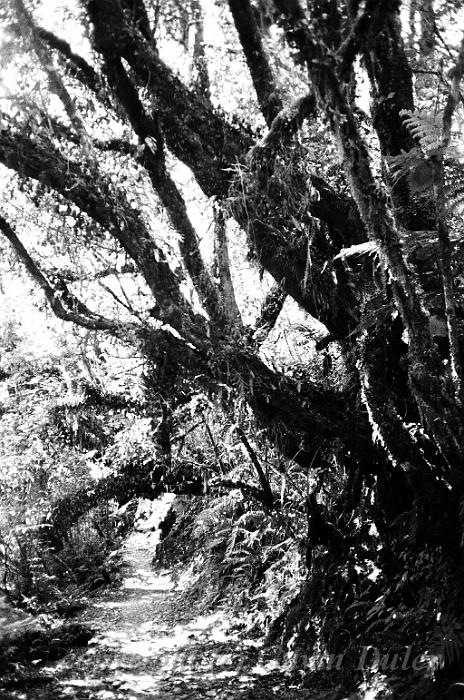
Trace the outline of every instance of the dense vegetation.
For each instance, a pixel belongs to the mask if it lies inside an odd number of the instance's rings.
[[[464,40],[455,32],[464,14],[462,3],[433,0],[219,0],[215,1],[87,0],[65,3],[51,13],[47,3],[11,0],[0,10],[2,48],[0,154],[0,242],[3,298],[11,307],[0,319],[2,521],[0,525],[5,589],[21,606],[55,610],[86,587],[111,579],[107,556],[119,530],[129,526],[131,500],[168,491],[184,496],[189,507],[179,514],[159,556],[191,558],[208,605],[230,596],[247,611],[250,626],[288,653],[296,667],[344,656],[335,676],[347,691],[371,680],[358,661],[366,647],[403,658],[406,647],[421,664],[399,671],[387,662],[375,678],[402,698],[440,698],[460,676],[464,646],[463,572],[464,454],[463,374],[464,300],[462,243],[463,153],[460,141]],[[205,591],[205,576],[217,583]]]

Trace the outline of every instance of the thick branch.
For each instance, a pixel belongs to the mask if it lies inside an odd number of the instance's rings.
[[[193,50],[193,69],[195,73],[194,78],[194,85],[202,96],[204,96],[209,102],[210,98],[210,81],[208,71],[207,61],[205,53],[204,30],[204,23],[203,12],[200,0],[191,0],[195,26],[195,34]]]
[[[318,195],[308,201],[308,209],[311,214],[327,225],[330,235],[336,246],[343,247],[366,241],[366,232],[355,203],[352,199],[337,192],[322,178],[312,173],[311,178],[311,184],[317,191]],[[314,92],[309,92],[281,111],[274,120],[268,133],[259,144],[254,147],[250,155],[251,160],[257,156],[270,159],[283,147],[287,147],[292,144],[293,138],[305,121],[315,116],[317,107]]]
[[[442,147],[446,148],[449,144],[451,137],[451,131],[453,115],[460,101],[460,86],[464,72],[464,37],[461,42],[457,60],[453,68],[450,72],[451,84],[444,110],[443,115],[443,124]]]
[[[302,384],[271,369],[252,351],[243,347],[241,342],[222,343],[220,339],[212,347],[205,342],[204,347],[192,350],[182,340],[160,330],[147,335],[147,345],[143,350],[159,366],[164,366],[162,358],[167,356],[184,368],[184,372],[208,391],[216,391],[221,395],[224,384],[236,389],[238,385],[261,425],[266,428],[274,442],[281,447],[290,458],[308,466],[311,458],[303,444],[325,440],[339,439],[355,454],[361,454],[370,460],[370,467],[375,473],[377,454],[371,443],[371,432],[364,413],[359,413],[356,408],[356,394],[351,392],[336,392],[320,387],[308,380]]]
[[[251,75],[260,107],[266,122],[269,126],[282,108],[282,104],[271,67],[268,60],[254,13],[249,0],[229,0],[229,5]]]
[[[88,6],[94,29],[96,48],[107,55],[123,55],[156,99],[158,113],[169,148],[191,168],[206,193],[223,195],[227,191],[231,177],[230,169],[237,159],[242,157],[251,144],[249,136],[241,130],[229,127],[196,96],[185,88],[164,64],[135,28],[131,30],[123,13],[118,14],[118,3],[112,3],[111,11],[105,12],[104,3],[89,2]],[[273,237],[274,226],[269,227],[263,222],[261,212],[250,206],[250,201],[245,201],[246,206],[234,211],[240,224],[247,230],[251,219],[254,227],[253,237],[262,264],[309,313],[326,323],[334,337],[345,337],[357,321],[351,294],[338,271],[339,278],[335,288],[331,273],[327,269],[318,290],[314,291],[308,284],[308,235],[292,235],[286,240],[276,241]],[[312,183],[319,191],[319,196],[308,202],[309,211],[323,220],[332,230],[335,249],[330,251],[329,258],[338,252],[336,241],[337,237],[364,236],[354,204],[337,197],[321,179]],[[270,130],[268,144],[286,132],[294,132],[314,107],[314,98],[308,97],[278,115]],[[277,231],[284,222],[283,231],[295,228],[290,217],[287,222],[275,221]],[[269,200],[269,206],[278,207],[279,202]],[[297,185],[306,189],[306,179]],[[358,241],[344,241],[344,247]]]
[[[67,158],[50,143],[37,140],[33,142],[21,133],[13,134],[4,129],[0,133],[0,162],[24,177],[30,177],[54,189],[64,197],[75,204],[109,232],[120,244],[137,266],[160,306],[175,306],[188,314],[189,310],[186,301],[179,290],[179,280],[170,268],[162,251],[157,247],[138,214],[132,208],[121,191],[116,190],[102,177]]]
[[[131,65],[141,84],[148,88],[156,102],[160,122],[168,147],[178,158],[192,169],[205,194],[222,196],[228,193],[232,169],[251,146],[251,139],[243,129],[231,128],[196,95],[185,88],[134,28],[129,27],[116,2],[106,9],[106,2],[89,1],[87,6],[94,29],[94,43],[97,50],[107,56],[122,57]],[[320,303],[319,292],[313,294],[307,284],[308,241],[298,236],[277,246],[273,240],[274,225],[269,228],[263,221],[262,211],[255,209],[247,196],[243,207],[234,207],[233,212],[241,226],[247,231],[251,221],[255,228],[253,236],[262,264],[307,311],[332,326],[329,331],[336,337],[344,337],[349,333],[356,316],[348,289],[341,278],[334,290],[331,274],[326,270],[324,283],[320,288],[326,301]],[[320,181],[320,196],[308,204],[310,212],[327,219],[328,226],[335,225],[338,235],[354,234],[362,228],[358,218],[355,226],[356,209],[352,204],[333,195],[325,197],[331,189]],[[288,131],[293,133],[314,108],[314,97],[308,96],[279,114],[270,130],[269,143]],[[284,231],[294,228],[290,217],[284,224]],[[308,187],[306,174],[305,183],[298,183],[299,189]],[[280,203],[269,201],[275,212]],[[351,225],[346,227],[347,219]]]
[[[242,157],[251,145],[251,137],[242,129],[232,126],[211,109],[207,101],[193,91],[188,90],[185,86],[159,57],[156,52],[135,27],[128,24],[119,2],[115,0],[87,0],[86,6],[94,31],[94,44],[97,51],[103,55],[124,58],[134,71],[140,83],[154,99],[168,146],[177,158],[192,168],[201,187],[207,195],[224,195],[227,191],[230,177],[227,169]]]
[[[98,96],[104,95],[104,85],[103,80],[99,73],[79,55],[73,52],[69,43],[55,35],[54,33],[39,26],[37,29],[39,37],[53,49],[56,50],[65,61],[67,69],[70,75],[78,80]]]
[[[262,306],[260,315],[255,324],[254,336],[260,343],[267,336],[275,325],[282,310],[287,295],[279,284],[275,283],[267,294]]]
[[[357,323],[356,302],[341,270],[337,270],[335,278],[325,261],[333,258],[349,238],[350,244],[364,239],[365,234],[355,205],[347,198],[339,196],[322,180],[315,177],[308,180],[304,154],[299,152],[294,135],[303,120],[315,111],[315,99],[313,95],[306,95],[278,114],[265,138],[250,153],[248,167],[237,180],[231,203],[232,213],[248,234],[251,244],[264,268],[268,270],[278,284],[307,311],[325,324],[333,337],[345,338]],[[313,218],[312,213],[327,225],[327,229]]]
[[[205,194],[223,196],[228,192],[232,170],[251,145],[251,139],[246,132],[228,126],[196,95],[188,90],[159,59],[135,29],[128,27],[123,14],[118,12],[118,3],[111,3],[111,10],[105,11],[105,2],[99,3],[89,0],[87,6],[94,29],[94,45],[99,52],[118,59],[121,55],[131,65],[141,84],[147,87],[155,100],[161,125],[168,147],[178,158],[192,169]],[[350,332],[355,314],[348,290],[341,279],[335,290],[330,272],[326,270],[324,284],[320,287],[326,301],[321,304],[319,292],[313,294],[307,284],[308,239],[297,236],[277,247],[272,239],[274,226],[268,227],[263,221],[262,212],[252,206],[252,202],[246,197],[245,206],[234,207],[233,212],[241,226],[247,231],[251,220],[255,228],[253,234],[262,264],[286,290],[313,315],[332,326],[329,331],[336,337],[344,337]],[[319,215],[327,217],[328,225],[335,224],[340,235],[349,228],[345,225],[347,219],[354,223],[355,217],[347,215],[346,203],[333,196],[325,199],[325,193],[331,189],[322,185],[320,198],[309,204],[310,212],[313,204]],[[314,99],[308,96],[280,114],[271,129],[269,141],[288,131],[294,132],[314,107]],[[284,223],[284,230],[293,229],[292,218]],[[306,174],[304,182],[297,183],[300,189],[308,187]],[[269,200],[269,206],[277,210],[279,202]],[[337,300],[335,311],[330,308],[335,305],[328,299]],[[338,210],[342,215],[336,223]],[[351,202],[350,211],[356,211]],[[350,227],[350,233],[357,229]]]
[[[291,40],[297,42],[306,59],[310,76],[321,103],[324,107],[342,153],[352,192],[370,238],[378,242],[380,249],[385,253],[393,278],[405,289],[398,302],[402,309],[403,319],[417,351],[426,346],[428,350],[432,348],[432,342],[428,327],[428,320],[416,287],[412,282],[402,252],[398,233],[393,226],[385,199],[381,194],[376,192],[376,187],[369,161],[366,144],[361,136],[345,93],[344,86],[339,83],[335,65],[310,31],[301,7],[297,1],[279,3],[284,7],[288,20],[298,27],[297,36],[291,35]],[[324,71],[320,69],[319,64],[325,64]]]
[[[110,84],[122,105],[126,111],[132,126],[144,147],[141,160],[161,201],[165,208],[173,226],[180,236],[180,250],[187,270],[203,304],[214,325],[224,326],[224,313],[219,295],[201,255],[198,238],[188,215],[184,200],[179,190],[167,171],[165,159],[163,138],[157,120],[148,115],[141,102],[136,89],[130,80],[122,64],[121,60],[110,53],[104,53],[105,66]]]
[[[302,9],[297,0],[278,2],[283,6],[288,20],[299,30],[288,38],[297,43],[306,60],[310,76],[338,142],[353,195],[370,239],[375,242],[389,271],[394,299],[408,333],[411,358],[409,369],[411,385],[424,423],[450,460],[463,461],[461,447],[464,430],[462,419],[442,380],[441,364],[434,347],[430,330],[428,314],[423,304],[423,295],[418,282],[405,260],[398,231],[391,217],[385,196],[377,188],[369,160],[366,144],[360,133],[347,97],[347,88],[340,82],[333,59],[311,33]]]
[[[144,163],[148,167],[151,178],[158,195],[168,214],[172,224],[180,237],[179,246],[183,261],[201,301],[212,322],[212,328],[216,327],[219,331],[228,325],[227,313],[223,303],[223,299],[206,266],[201,253],[199,239],[188,214],[185,202],[177,186],[169,174],[163,161],[153,159],[149,156]],[[150,167],[149,161],[153,161]]]
[[[59,73],[53,65],[53,61],[47,46],[43,42],[32,16],[27,10],[22,0],[11,0],[15,9],[22,32],[24,38],[29,41],[42,67],[48,78],[51,91],[55,93],[62,103],[66,113],[71,123],[75,129],[85,153],[88,157],[91,152],[91,146],[85,125]]]
[[[427,58],[433,56],[436,40],[437,25],[436,20],[434,4],[434,0],[422,0],[419,4],[419,9],[421,29],[420,45],[420,49],[422,57]]]
[[[309,92],[301,97],[297,98],[294,102],[280,110],[276,115],[270,127],[269,131],[263,139],[255,148],[276,148],[280,143],[283,138],[287,139],[297,132],[305,120],[315,116],[316,112],[316,100],[313,92]]]
[[[69,269],[56,269],[50,268],[44,272],[50,278],[57,277],[66,282],[73,282],[92,281],[97,280],[111,276],[117,277],[124,274],[136,274],[138,271],[133,263],[127,263],[119,267],[114,267],[110,266],[90,273],[86,272],[78,273]]]
[[[106,331],[117,337],[124,337],[130,329],[139,331],[139,325],[128,323],[122,324],[91,311],[86,305],[70,292],[64,282],[53,285],[37,266],[7,221],[0,214],[0,230],[10,243],[29,274],[37,285],[42,289],[51,308],[57,317],[64,321],[71,322],[88,329]]]
[[[407,480],[415,493],[420,493],[423,498],[433,503],[439,495],[445,500],[447,490],[437,473],[433,472],[431,465],[424,455],[423,446],[407,429],[396,410],[392,399],[391,390],[386,381],[385,372],[387,365],[385,337],[385,331],[364,331],[360,344],[360,360],[358,364],[362,390],[362,396],[368,412],[374,438],[378,440],[395,467],[404,471]]]
[[[224,213],[217,205],[214,209],[214,254],[215,274],[219,281],[220,294],[224,311],[227,321],[228,330],[233,332],[242,329],[243,325],[240,312],[237,303],[232,279]]]
[[[371,32],[366,36],[365,49],[365,58],[370,79],[376,96],[373,97],[371,109],[374,126],[378,134],[383,154],[392,156],[408,150],[415,144],[404,123],[401,110],[414,110],[412,73],[403,44],[399,17],[396,7],[397,3],[388,2],[382,6],[382,12],[375,23],[371,23]]]
[[[355,410],[347,411],[347,403],[354,398],[319,389],[308,381],[302,385],[273,371],[260,359],[239,345],[219,344],[212,353],[208,342],[194,350],[183,340],[162,329],[158,330],[134,324],[120,325],[92,312],[71,294],[63,284],[59,289],[53,286],[37,267],[23,247],[8,224],[0,218],[1,229],[13,245],[35,281],[43,290],[54,313],[64,319],[94,330],[104,330],[127,340],[127,331],[133,331],[140,340],[142,349],[154,364],[164,368],[166,360],[182,366],[187,376],[195,377],[195,381],[204,382],[209,391],[214,386],[219,392],[225,383],[233,387],[239,381],[246,398],[261,422],[271,433],[277,444],[283,445],[289,457],[301,462],[305,451],[301,446],[303,440],[340,439],[354,452],[361,451],[368,454],[372,451],[368,427]],[[288,442],[286,434],[291,434],[292,440]]]
[[[355,397],[349,393],[343,394],[320,388],[309,381],[300,386],[297,382],[272,370],[257,356],[235,347],[228,349],[223,353],[217,353],[216,363],[218,379],[233,385],[239,375],[247,400],[261,424],[273,433],[273,439],[278,445],[280,440],[285,447],[286,436],[291,432],[296,449],[291,455],[287,446],[286,452],[289,457],[297,459],[299,451],[306,452],[303,443],[308,442],[339,438],[356,453],[373,454],[368,422],[355,410]],[[353,406],[353,411],[346,407]]]
[[[401,30],[401,25],[397,3],[390,0],[380,6],[382,10],[371,24],[370,30],[365,36],[363,55],[371,84],[371,109],[373,124],[378,136],[382,153],[386,157],[398,155],[413,148],[415,143],[404,122],[403,112],[409,112],[414,110],[412,70],[406,53]],[[410,190],[407,179],[403,178],[396,183],[391,183],[391,193],[397,219],[407,230],[429,230],[435,228],[433,202],[422,199],[419,207],[414,195]]]
[[[49,133],[50,127],[54,136],[79,145],[80,141],[75,131],[70,127],[51,115],[36,107],[37,111],[42,118],[42,125]],[[138,152],[136,145],[122,138],[113,138],[106,140],[92,139],[92,147],[98,151],[107,152],[113,152],[125,155],[136,157]]]
[[[122,0],[123,6],[129,10],[133,21],[136,27],[147,41],[152,42],[154,36],[151,27],[144,0]]]
[[[360,52],[363,40],[372,22],[372,15],[375,10],[379,10],[380,6],[377,0],[367,0],[363,6],[358,8],[357,14],[353,21],[348,34],[344,39],[338,48],[336,54],[337,61],[339,62],[339,71],[342,79],[347,80],[353,65],[356,55]]]
[[[50,511],[43,524],[44,540],[48,539],[55,549],[61,549],[67,538],[69,528],[77,522],[80,517],[104,501],[112,498],[120,505],[126,504],[134,497],[155,499],[165,492],[171,492],[179,494],[201,495],[203,491],[203,480],[200,475],[196,474],[190,463],[186,462],[178,466],[174,473],[167,474],[164,465],[155,463],[147,464],[131,464],[125,467],[119,472],[106,477],[100,480],[90,489],[88,485],[72,494],[56,500],[50,507]]]

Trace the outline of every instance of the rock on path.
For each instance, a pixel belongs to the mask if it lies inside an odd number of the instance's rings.
[[[43,688],[37,687],[8,696],[15,700],[157,700],[198,700],[205,698],[244,700],[298,700],[311,697],[307,691],[291,687],[290,681],[272,660],[267,662],[258,645],[252,641],[242,640],[229,629],[230,625],[224,612],[198,616],[182,602],[169,571],[155,571],[150,564],[160,535],[154,529],[170,505],[165,498],[157,503],[158,512],[153,513],[127,538],[122,554],[126,571],[122,585],[118,590],[107,589],[99,593],[80,617],[80,621],[97,631],[86,650],[73,650],[52,668],[45,669],[54,681]]]

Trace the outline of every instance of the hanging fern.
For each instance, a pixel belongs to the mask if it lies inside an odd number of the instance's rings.
[[[434,164],[432,158],[424,155],[423,151],[418,147],[414,147],[409,152],[403,151],[399,155],[388,158],[388,163],[392,179],[395,184],[404,178],[406,178],[412,192],[419,194],[427,192],[432,188],[434,179]]]
[[[442,123],[442,116],[422,110],[414,112],[403,110],[400,115],[404,117],[404,124],[418,145],[407,151],[402,151],[399,155],[388,158],[388,163],[393,180],[397,182],[403,178],[407,178],[411,191],[419,194],[428,192],[433,185],[434,177],[434,168],[433,157],[439,153],[441,143]]]
[[[443,125],[442,114],[424,110],[420,110],[413,112],[409,110],[402,110],[400,114],[404,119],[404,123],[411,135],[419,144],[424,155],[430,155],[431,151],[440,148],[441,142]]]
[[[464,206],[464,165],[459,160],[461,154],[456,144],[452,143],[446,148],[446,155],[442,149],[442,114],[421,110],[413,113],[408,110],[403,110],[404,124],[418,144],[408,151],[403,151],[398,155],[387,158],[387,160],[394,185],[405,177],[412,192],[418,195],[429,195],[434,182],[434,176],[437,157],[445,156],[445,182],[444,193],[449,213],[462,210]]]
[[[429,643],[428,655],[432,658],[436,658],[438,668],[445,666],[453,666],[462,660],[464,653],[464,626],[461,620],[451,615],[443,615],[440,620],[431,637]]]

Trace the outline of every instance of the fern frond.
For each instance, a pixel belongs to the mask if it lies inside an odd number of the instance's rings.
[[[464,625],[457,617],[447,615],[442,617],[440,623],[435,629],[430,640],[429,645],[428,654],[440,660],[440,665],[452,666],[463,659],[464,649]]]
[[[369,606],[371,604],[367,601],[355,601],[355,602],[351,604],[346,607],[346,612],[351,612],[349,613],[357,612],[361,610],[364,612]]]
[[[413,112],[409,110],[403,110],[400,114],[404,117],[404,124],[412,136],[419,142],[420,146],[425,154],[440,147],[442,134],[443,125],[442,114],[424,110],[420,110]]]
[[[406,177],[417,168],[418,164],[424,161],[424,155],[419,147],[414,147],[408,151],[401,150],[401,153],[396,156],[390,156],[386,159],[390,170],[390,174],[394,183],[399,182],[402,178]]]
[[[347,248],[343,248],[334,258],[334,260],[340,260],[344,261],[351,257],[362,255],[370,255],[378,253],[378,248],[376,242],[371,241],[360,244],[354,245]]]
[[[370,623],[367,627],[364,632],[367,638],[368,638],[377,633],[383,633],[385,626],[385,619],[377,619]]]

